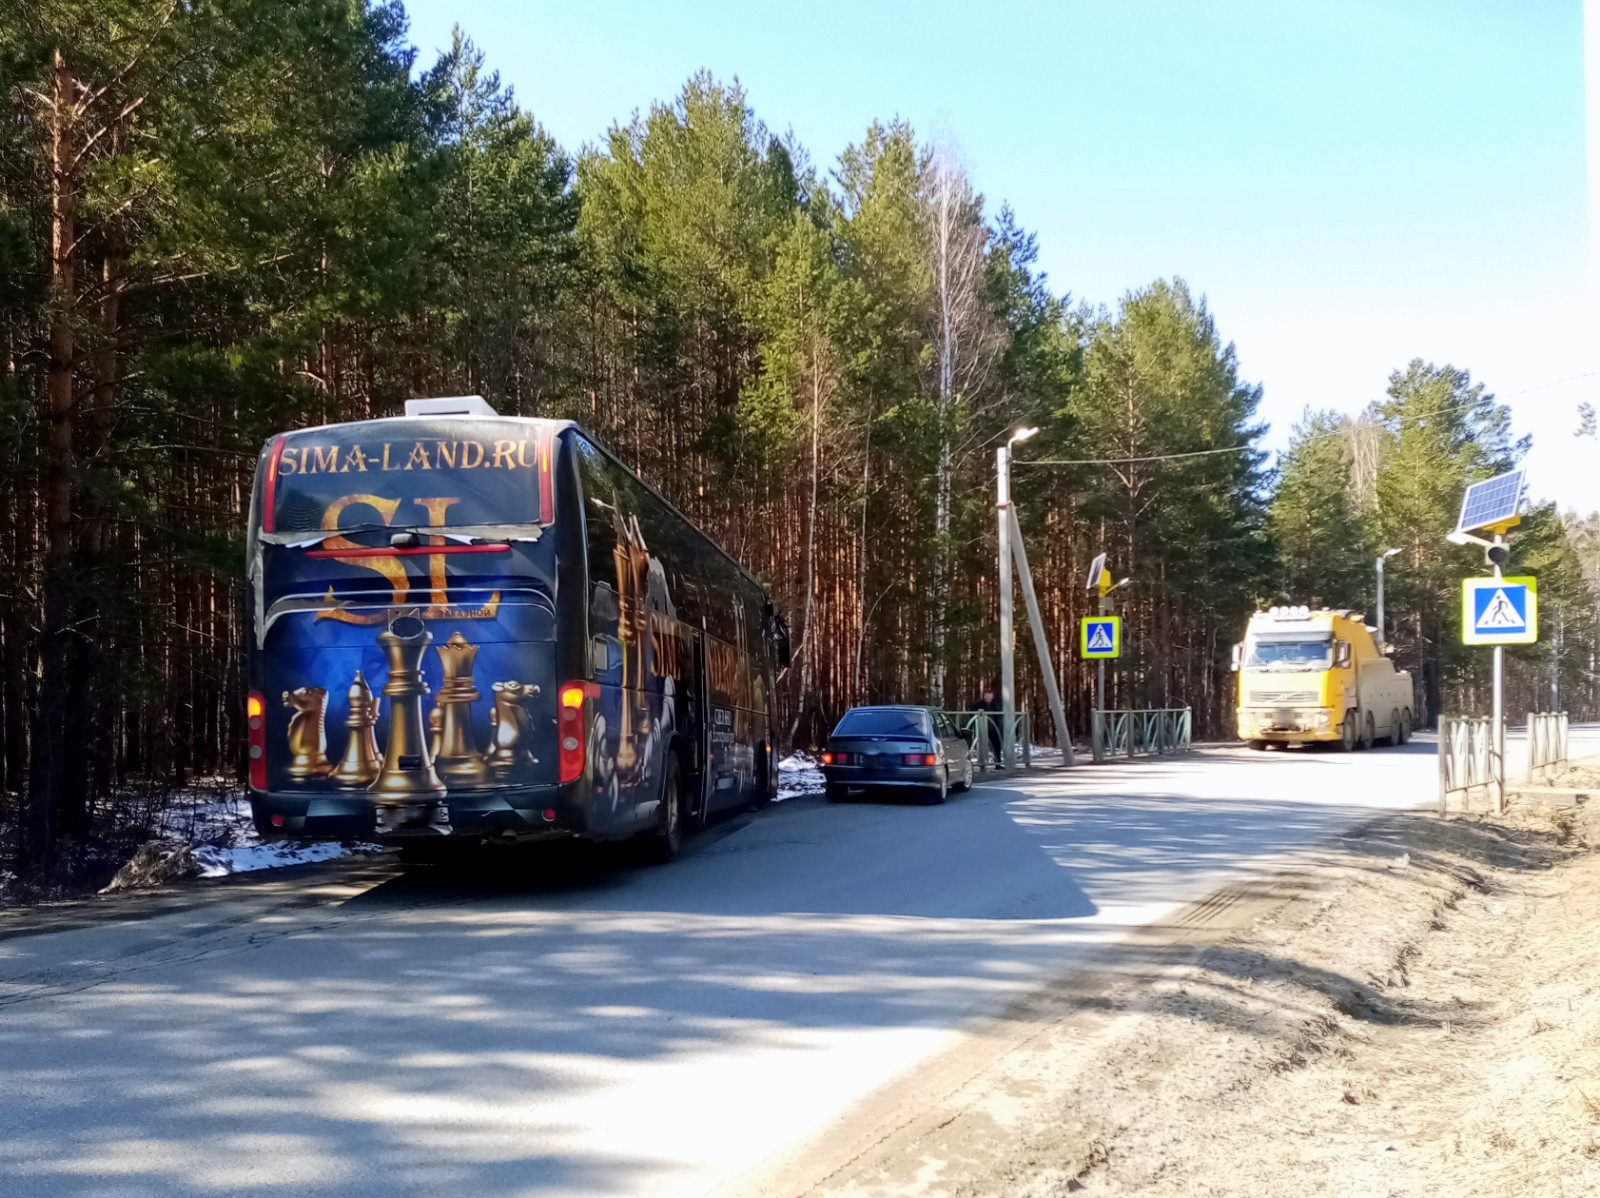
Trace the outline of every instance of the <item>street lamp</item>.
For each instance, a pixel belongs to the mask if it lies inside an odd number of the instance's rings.
[[[1009,769],[1015,764],[1015,717],[1012,559],[1010,541],[1010,464],[1013,446],[1039,433],[1037,426],[1015,430],[1003,447],[997,449],[998,580],[999,586],[1002,725],[1002,764]]]
[[[1401,548],[1390,548],[1375,559],[1377,592],[1376,605],[1376,622],[1378,649],[1382,653],[1385,637],[1384,582],[1386,560],[1402,552]]]

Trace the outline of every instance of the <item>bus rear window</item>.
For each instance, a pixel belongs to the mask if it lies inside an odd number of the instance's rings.
[[[550,432],[543,426],[517,422],[450,419],[437,421],[389,421],[356,423],[286,435],[269,456],[263,499],[263,527],[276,533],[308,532],[381,526],[394,529],[461,526],[549,524],[551,516]]]

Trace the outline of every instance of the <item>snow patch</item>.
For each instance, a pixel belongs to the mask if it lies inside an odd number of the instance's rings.
[[[825,789],[825,778],[815,757],[803,751],[798,751],[779,761],[779,784],[776,799],[781,801],[809,794],[820,793]]]

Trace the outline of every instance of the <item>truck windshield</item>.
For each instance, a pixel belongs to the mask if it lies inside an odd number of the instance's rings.
[[[1246,667],[1319,668],[1327,666],[1331,659],[1331,639],[1263,640],[1249,641],[1245,663]]]

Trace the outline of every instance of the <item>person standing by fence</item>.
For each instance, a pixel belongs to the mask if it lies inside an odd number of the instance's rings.
[[[999,766],[1001,755],[1002,735],[1000,725],[1002,706],[992,685],[985,685],[981,698],[975,705],[974,710],[989,713],[991,717],[984,721],[992,760]],[[983,749],[979,746],[980,754]]]

